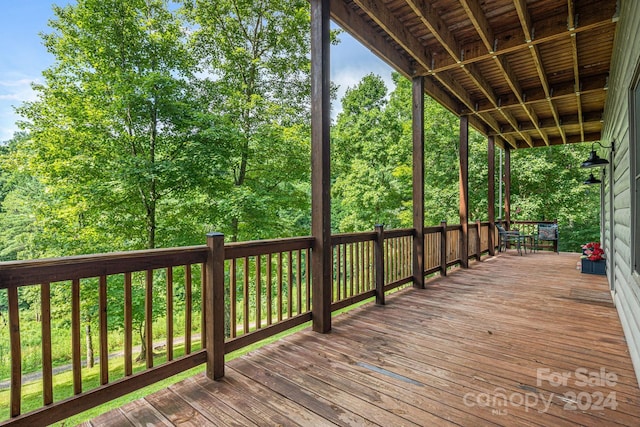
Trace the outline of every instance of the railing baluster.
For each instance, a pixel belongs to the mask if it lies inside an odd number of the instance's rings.
[[[306,310],[307,312],[311,310],[311,272],[310,253],[310,249],[305,249],[305,269],[306,275],[305,273],[306,295]]]
[[[349,287],[350,285],[349,292],[350,290],[349,296],[353,296],[354,294],[354,249],[353,244],[349,244]]]
[[[297,307],[297,314],[302,314],[302,262],[301,258],[302,252],[301,250],[297,250],[296,255],[296,285]]]
[[[287,262],[288,260],[287,273],[288,277],[287,284],[288,284],[287,291],[287,312],[288,318],[292,318],[293,309],[292,311],[293,299],[293,264],[292,251],[288,251],[288,255]]]
[[[341,296],[341,257],[341,245],[336,245],[335,255],[335,284],[337,292],[335,293],[337,300],[340,300]],[[307,257],[307,264],[309,259]]]
[[[399,276],[398,271],[399,262],[398,251],[398,240],[399,239],[395,238],[392,240],[393,250],[393,277],[392,281],[393,281],[397,280]]]
[[[255,298],[255,325],[256,329],[260,329],[262,326],[262,313],[261,309],[262,301],[262,290],[261,281],[262,273],[261,269],[262,269],[261,263],[262,255],[257,255],[255,258],[255,269],[256,273],[255,280],[256,285]]]
[[[107,327],[107,279],[104,275],[99,277],[99,340],[100,354],[99,358],[100,370],[100,384],[105,386],[109,381],[108,358]]]
[[[355,260],[353,261],[355,265],[354,271],[355,277],[354,279],[355,283],[355,293],[352,295],[358,294],[360,291],[360,276],[359,272],[360,268],[359,249],[359,242],[355,242],[352,244],[355,256]]]
[[[366,241],[368,242],[363,242],[363,271],[362,269],[364,285],[364,290],[371,290],[375,288],[371,286],[370,277],[370,247],[371,241]]]
[[[267,325],[271,325],[272,323],[273,304],[272,299],[272,263],[273,261],[271,252],[267,256],[267,262],[266,277],[267,281],[266,285],[267,295]]]
[[[52,361],[51,336],[51,326],[50,283],[45,283],[41,285],[41,330],[42,360],[43,395],[43,405],[50,405],[53,401]]]
[[[277,293],[277,320],[281,322],[283,315],[283,279],[282,256],[282,252],[279,252],[277,259],[277,286],[278,284]]]
[[[171,266],[166,269],[166,336],[166,351],[167,361],[173,360],[173,289],[173,270]],[[204,328],[201,335],[204,336]],[[202,304],[203,308],[204,304]]]
[[[22,359],[20,333],[19,304],[18,301],[18,289],[15,287],[9,287],[8,292],[9,318],[10,327],[9,332],[10,336],[11,358],[11,379],[10,414],[12,418],[20,415],[21,405],[21,399],[22,379],[21,375],[22,365]]]
[[[204,262],[201,266],[201,324],[200,328],[201,344],[201,348],[204,349],[207,347],[207,341],[206,326],[207,322],[206,307],[204,302],[207,301],[206,271],[206,265]]]
[[[124,274],[124,321],[125,335],[124,339],[125,371],[125,376],[129,376],[132,375],[133,346],[132,333],[133,328],[132,326],[133,322],[132,311],[132,274],[129,272]]]
[[[343,290],[342,294],[342,298],[346,298],[348,294],[348,285],[347,262],[347,257],[348,253],[347,244],[343,244],[345,245],[342,245],[342,261],[341,259],[342,267],[342,277],[343,281],[342,286]]]
[[[185,350],[185,354],[190,354],[191,352],[192,338],[191,334],[192,328],[193,290],[192,285],[192,274],[191,265],[184,265],[185,273],[185,334],[184,338]]]
[[[249,257],[244,257],[243,272],[243,333],[246,334],[249,332]]]
[[[71,323],[72,356],[73,382],[73,391],[74,395],[80,394],[82,391],[81,361],[80,334],[81,325],[80,320],[80,279],[73,279],[71,287],[71,300],[72,304]]]
[[[147,270],[145,277],[145,327],[146,357],[145,361],[147,368],[152,368],[154,363],[153,358],[153,335],[152,331],[153,321],[153,270]]]
[[[236,338],[237,327],[236,325],[237,319],[236,314],[237,316],[236,306],[237,308],[236,287],[237,276],[236,269],[236,258],[231,259],[230,266],[230,274],[229,293],[230,315],[230,338]]]

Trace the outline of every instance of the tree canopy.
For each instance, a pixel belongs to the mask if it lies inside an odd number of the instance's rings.
[[[223,231],[229,241],[307,235],[310,227],[309,8],[307,0],[217,1],[184,0],[176,6],[165,0],[79,0],[73,5],[55,8],[50,32],[42,40],[56,60],[44,73],[44,83],[34,86],[38,98],[19,107],[22,130],[0,152],[0,258],[18,259],[202,243],[206,231]],[[334,233],[369,230],[378,222],[391,228],[412,226],[411,82],[395,73],[392,88],[387,88],[380,76],[370,74],[346,91],[332,129],[332,213]],[[582,144],[512,151],[512,219],[559,219],[562,228],[561,249],[576,250],[580,242],[597,239],[598,193],[579,184],[584,177],[577,166],[589,149]],[[458,223],[459,120],[427,96],[425,103],[425,224]],[[470,220],[487,220],[487,175],[486,138],[472,131],[470,141]]]

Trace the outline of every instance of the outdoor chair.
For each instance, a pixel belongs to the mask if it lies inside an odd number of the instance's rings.
[[[521,245],[523,241],[519,231],[517,230],[510,230],[508,231],[498,224],[497,227],[499,234],[499,241],[498,252],[506,251],[506,250],[510,244],[515,244],[519,254],[522,255],[522,249]]]
[[[558,224],[556,223],[549,224],[545,223],[538,223],[538,232],[535,236],[534,246],[534,250],[538,251],[540,247],[540,242],[545,241],[549,241],[553,242],[553,247],[555,252],[559,253],[558,248],[558,239],[559,235],[558,228]]]

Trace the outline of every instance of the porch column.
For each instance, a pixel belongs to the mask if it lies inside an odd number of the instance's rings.
[[[413,132],[413,226],[414,230],[413,247],[413,286],[417,288],[424,288],[424,78],[421,76],[413,78],[412,126]]]
[[[461,229],[460,238],[460,264],[462,268],[468,268],[468,199],[468,116],[460,116],[460,137],[459,160],[459,194],[460,200],[459,209]]]
[[[504,151],[505,156],[504,175],[505,196],[504,199],[504,228],[509,231],[510,228],[510,206],[511,208],[510,199],[511,176],[510,147],[505,144]]]
[[[331,328],[331,287],[332,283],[331,260],[330,178],[330,9],[330,0],[311,0],[311,132],[311,153],[312,169],[311,173],[312,211],[312,234],[314,241],[312,252],[312,305],[313,331],[327,333]]]
[[[488,163],[488,219],[489,223],[488,236],[488,248],[490,257],[495,255],[495,178],[495,142],[493,136],[489,136],[487,149]]]

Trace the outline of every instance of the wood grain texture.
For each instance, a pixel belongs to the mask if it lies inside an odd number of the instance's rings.
[[[606,305],[606,278],[580,274],[575,268],[578,255],[542,253],[519,256],[512,252],[450,271],[448,276],[427,281],[425,289],[408,288],[387,296],[385,306],[367,305],[335,318],[331,334],[317,334],[307,329],[228,362],[225,379],[214,383],[200,375],[181,382],[145,399],[138,407],[137,420],[129,410],[126,415],[135,425],[157,415],[176,425],[206,419],[210,425],[452,425],[515,426],[636,425],[640,412],[640,394],[615,308]],[[569,393],[615,393],[616,410],[565,410]],[[616,375],[615,385],[580,386],[575,373],[580,367],[590,372],[606,371]],[[566,385],[556,386],[538,375],[538,369],[571,374]],[[493,405],[483,406],[473,403],[479,395],[497,399]],[[517,404],[519,398],[538,396],[536,407]],[[513,404],[501,405],[500,396],[512,397]],[[550,402],[547,408],[542,407],[542,397]]]

